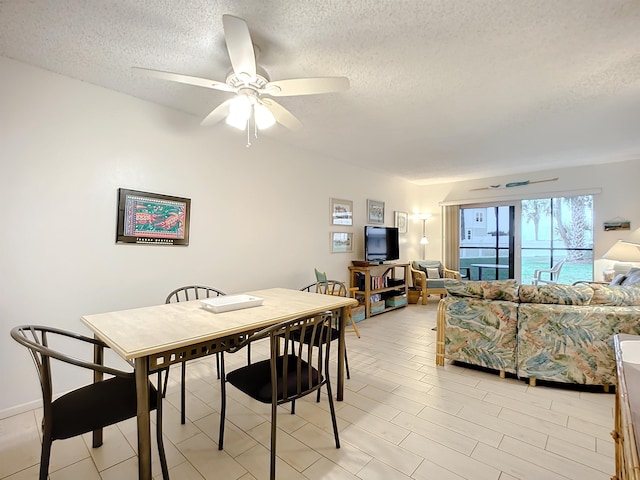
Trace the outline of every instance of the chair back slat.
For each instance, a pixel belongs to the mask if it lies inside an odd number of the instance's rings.
[[[40,331],[40,336],[34,326],[24,326],[22,327],[16,327],[11,333],[12,337],[27,348],[36,368],[43,396],[43,406],[46,413],[49,410],[53,393],[53,387],[52,383],[50,361],[48,355],[43,355],[41,347],[48,347],[46,331]]]
[[[315,282],[304,287],[299,290],[303,291],[312,292],[340,296],[347,296],[348,290],[346,286],[343,282],[336,280],[327,280],[323,282]]]
[[[233,353],[243,348],[253,342],[265,338],[269,338],[272,381],[271,380],[272,394],[277,396],[279,404],[288,402],[305,395],[320,388],[328,382],[327,374],[331,340],[331,332],[332,312],[328,311],[322,314],[293,320],[288,320],[254,333],[228,351]],[[299,342],[298,338],[322,338],[321,342]],[[293,384],[287,382],[287,376],[292,372],[296,372],[296,378]],[[291,347],[295,343],[298,347]]]
[[[165,303],[170,303],[195,300],[220,296],[226,294],[218,289],[206,286],[195,285],[186,286],[180,287],[171,292],[166,298]]]

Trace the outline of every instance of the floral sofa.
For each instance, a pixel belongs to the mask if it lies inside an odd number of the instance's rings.
[[[566,383],[600,385],[607,387],[616,381],[613,336],[619,333],[640,335],[640,284],[628,286],[614,286],[597,284],[579,285],[520,285],[514,280],[490,281],[469,281],[447,280],[445,284],[448,296],[441,300],[438,307],[436,365],[444,365],[445,358],[500,371],[501,376],[509,373],[528,379],[533,386],[537,380]]]

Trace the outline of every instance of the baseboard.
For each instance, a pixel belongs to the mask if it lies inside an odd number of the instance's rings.
[[[35,401],[19,405],[6,409],[0,411],[0,419],[4,419],[13,416],[21,414],[37,408],[42,408],[42,400],[37,400]]]

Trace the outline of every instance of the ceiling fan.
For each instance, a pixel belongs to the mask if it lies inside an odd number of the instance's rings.
[[[267,73],[257,65],[254,47],[246,20],[230,15],[223,15],[222,19],[226,43],[231,63],[232,69],[224,82],[169,72],[133,66],[134,71],[156,78],[237,94],[232,98],[228,99],[214,109],[200,124],[204,126],[212,125],[226,118],[226,123],[242,130],[247,130],[249,147],[249,132],[252,126],[256,137],[258,129],[267,128],[277,122],[292,130],[300,129],[303,125],[294,115],[270,97],[280,97],[319,94],[346,91],[349,87],[349,80],[345,77],[326,77],[302,78],[271,81]]]

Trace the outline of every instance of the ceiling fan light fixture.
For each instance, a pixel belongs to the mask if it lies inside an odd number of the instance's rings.
[[[230,102],[229,109],[230,115],[237,115],[248,119],[250,115],[251,111],[251,107],[252,101],[247,95],[243,94],[239,94]]]
[[[238,95],[230,101],[229,109],[229,113],[226,118],[226,123],[231,126],[240,130],[244,130],[250,117],[252,107],[250,98],[246,95]]]
[[[237,94],[236,98],[226,100],[211,111],[201,123],[202,126],[209,126],[224,119],[227,124],[247,133],[247,146],[251,145],[250,136],[258,137],[258,130],[266,129],[277,123],[291,130],[298,130],[302,128],[302,123],[284,107],[269,97],[281,97],[322,94],[346,91],[349,87],[349,80],[345,77],[318,77],[286,79],[273,82],[264,68],[257,64],[256,57],[260,49],[253,43],[247,22],[241,18],[232,15],[224,14],[222,20],[225,40],[231,66],[225,82],[176,73],[138,67],[134,67],[135,71],[144,71],[149,75],[160,79]]]
[[[247,118],[237,114],[230,113],[226,118],[225,123],[228,125],[238,129],[239,130],[244,130],[247,125]]]
[[[257,103],[254,108],[255,120],[258,129],[262,130],[273,126],[276,122],[275,118],[272,112],[264,105],[260,103]]]

